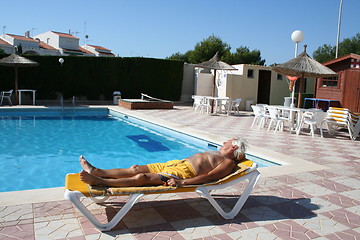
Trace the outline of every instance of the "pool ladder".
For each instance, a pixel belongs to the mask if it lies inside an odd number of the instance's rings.
[[[64,99],[62,95],[60,99],[60,105],[63,112],[64,110]],[[73,109],[75,112],[76,103],[76,99],[74,95],[72,98],[72,103]]]

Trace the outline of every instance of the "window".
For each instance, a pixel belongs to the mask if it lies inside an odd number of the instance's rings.
[[[334,88],[338,87],[338,77],[336,76],[332,77],[330,77],[324,78],[322,80],[322,87],[334,87]]]
[[[250,78],[254,78],[254,71],[252,69],[248,69],[247,77]]]
[[[283,80],[283,75],[279,74],[277,74],[277,80]]]

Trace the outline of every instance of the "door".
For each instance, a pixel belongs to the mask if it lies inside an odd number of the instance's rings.
[[[347,70],[346,72],[345,79],[345,83],[343,95],[343,99],[342,104],[343,102],[343,107],[350,109],[352,111],[360,113],[360,71],[358,70]]]
[[[270,95],[271,77],[271,71],[265,70],[261,70],[259,71],[258,88],[258,92],[257,103],[269,104],[270,102]]]

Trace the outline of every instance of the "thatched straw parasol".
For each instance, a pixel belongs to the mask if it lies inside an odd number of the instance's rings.
[[[199,67],[209,69],[214,69],[213,87],[212,91],[212,95],[213,97],[215,96],[216,78],[216,70],[237,70],[236,68],[224,62],[219,60],[218,53],[217,51],[216,53],[210,60],[197,64],[194,65],[197,67]],[[212,104],[211,113],[213,113],[214,103],[214,101],[212,101]]]
[[[304,86],[304,78],[309,77],[315,77],[313,78],[321,77],[325,77],[337,75],[337,73],[313,59],[306,53],[306,49],[307,45],[304,45],[304,51],[299,55],[295,58],[285,63],[274,66],[272,70],[278,73],[289,76],[297,77],[301,77],[300,82],[300,86],[298,98],[298,107],[300,107],[300,101],[302,97],[302,94]]]
[[[40,65],[36,62],[26,58],[18,55],[15,53],[14,53],[9,56],[1,59],[0,60],[0,65],[11,67],[15,67],[15,94],[16,102],[18,102],[18,67],[31,67]]]

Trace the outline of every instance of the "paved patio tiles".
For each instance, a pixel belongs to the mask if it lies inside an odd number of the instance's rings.
[[[30,239],[35,239],[34,227],[33,223],[30,223],[26,224],[19,224],[10,226],[2,227],[0,229],[0,239],[27,239],[32,240]]]
[[[75,218],[69,218],[69,219],[46,221],[35,223],[34,222],[35,238],[38,239],[62,239],[80,236],[82,235],[82,231],[79,224],[78,220]]]
[[[176,110],[143,110],[133,111],[145,118],[149,117],[188,127],[227,138],[234,136],[243,136],[251,145],[274,152],[297,158],[326,167],[326,169],[292,174],[278,173],[270,177],[262,176],[240,213],[233,219],[226,220],[219,215],[206,199],[201,198],[195,193],[183,193],[152,195],[145,195],[112,230],[107,232],[99,232],[68,200],[62,200],[20,205],[0,206],[0,239],[24,239],[28,240],[53,239],[88,240],[97,239],[143,240],[152,239],[162,240],[211,239],[227,240],[234,239],[256,240],[265,239],[300,239],[335,240],[360,239],[360,139],[352,142],[345,131],[330,137],[325,130],[323,139],[318,134],[313,138],[306,132],[299,135],[291,134],[286,130],[275,134],[264,129],[250,128],[253,118],[249,112],[242,112],[240,116],[227,116],[223,115],[213,116],[195,113],[190,106],[176,106]],[[82,201],[101,222],[106,222],[114,216],[129,198],[125,197],[112,197],[104,204],[98,205],[87,199]],[[220,205],[225,208],[232,207],[240,190],[244,189],[244,184],[238,184],[223,190],[213,191]]]
[[[355,240],[359,239],[360,235],[359,232],[354,231],[350,229],[351,230],[346,230],[344,231],[331,234],[324,236],[328,239],[333,240]]]
[[[320,197],[323,199],[327,201],[335,204],[344,208],[348,207],[355,206],[359,205],[360,201],[358,201],[356,200],[345,196],[337,193],[333,193],[333,194],[322,196]]]
[[[320,237],[320,235],[291,220],[287,220],[285,221],[277,222],[273,224],[266,225],[263,227],[267,229],[270,231],[274,234],[282,238],[283,239],[313,239],[319,237]]]
[[[318,234],[321,236],[323,236],[334,233],[350,229],[348,227],[344,225],[325,216],[319,215],[316,217],[307,219],[294,219],[293,221]]]
[[[360,227],[360,216],[351,212],[341,209],[337,210],[335,210],[328,212],[322,213],[322,215],[327,216],[327,217],[336,221],[344,225],[349,227],[354,228]]]
[[[27,223],[30,218],[32,223],[33,221],[33,212],[32,205],[30,204],[26,204],[22,205],[8,206],[0,207],[0,227],[3,226],[21,224]]]

